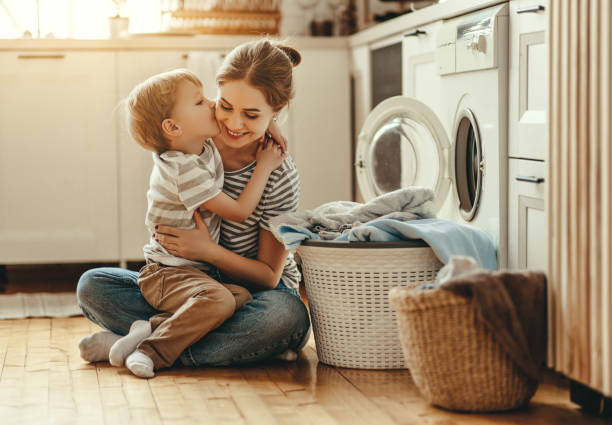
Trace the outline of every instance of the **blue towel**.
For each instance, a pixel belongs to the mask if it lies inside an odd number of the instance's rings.
[[[490,237],[483,231],[477,228],[440,219],[426,219],[403,221],[386,218],[378,218],[353,228],[334,240],[339,241],[400,241],[410,239],[422,239],[430,245],[441,262],[446,264],[452,255],[460,255],[473,257],[481,268],[496,270],[498,266],[496,248]],[[279,232],[287,249],[295,250],[304,239],[322,240],[319,236],[306,228],[298,226],[285,225],[279,227]]]
[[[442,263],[446,264],[453,255],[472,256],[480,267],[490,270],[496,270],[498,266],[496,247],[488,234],[477,228],[440,219],[427,219],[403,221],[382,218],[376,219],[348,231],[336,240],[361,241],[399,241],[409,239],[422,239],[430,245]]]

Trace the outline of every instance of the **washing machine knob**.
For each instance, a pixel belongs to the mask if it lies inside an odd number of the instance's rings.
[[[485,53],[486,49],[486,37],[482,34],[477,37],[474,38],[469,42],[468,47],[469,48],[473,51],[478,52]]]

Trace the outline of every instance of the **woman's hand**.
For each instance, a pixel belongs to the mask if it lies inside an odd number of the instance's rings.
[[[161,225],[156,226],[156,232],[153,237],[171,254],[186,259],[198,261],[209,261],[212,252],[218,245],[212,240],[208,228],[202,219],[197,209],[194,213],[194,217],[196,228],[192,229],[179,229],[167,226]]]

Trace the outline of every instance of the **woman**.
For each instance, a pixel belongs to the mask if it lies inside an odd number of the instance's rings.
[[[215,244],[197,213],[195,230],[182,230],[159,226],[155,237],[171,254],[190,259],[204,261],[214,265],[221,273],[221,281],[237,283],[250,290],[253,298],[221,326],[184,351],[178,361],[185,366],[224,366],[255,362],[278,355],[291,360],[306,342],[310,328],[307,311],[298,294],[299,273],[292,257],[270,232],[269,221],[274,216],[297,209],[299,190],[299,178],[293,162],[288,156],[281,166],[270,175],[265,192],[253,214],[242,223],[227,221],[222,222],[220,244]],[[237,46],[226,58],[217,76],[219,95],[216,108],[216,117],[220,132],[214,140],[222,158],[225,172],[224,191],[234,198],[238,196],[255,168],[255,155],[259,141],[272,121],[293,96],[292,67],[299,64],[301,57],[295,49],[275,45],[266,39]],[[131,323],[137,320],[145,320],[158,313],[143,298],[137,285],[138,273],[113,267],[88,270],[80,279],[77,289],[78,301],[86,317],[108,330],[84,338],[79,345],[83,359],[90,361],[108,360],[108,350],[120,336],[128,333]]]

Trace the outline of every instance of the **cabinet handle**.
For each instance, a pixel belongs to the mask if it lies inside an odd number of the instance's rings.
[[[426,35],[426,31],[421,30],[417,29],[417,30],[404,34],[404,37],[412,37],[422,35]]]
[[[42,54],[20,54],[19,56],[18,54],[18,59],[64,59],[66,55],[62,54],[46,54],[48,55]]]
[[[545,179],[541,177],[529,176],[516,176],[515,180],[516,179],[518,181],[534,183],[539,184],[539,183],[543,183],[545,180]]]
[[[188,60],[189,58],[189,54],[185,53],[186,54],[182,54],[182,59],[184,60]]]
[[[517,14],[526,13],[537,13],[545,10],[545,6],[541,5],[537,5],[533,6],[527,7],[520,9],[517,10]]]

